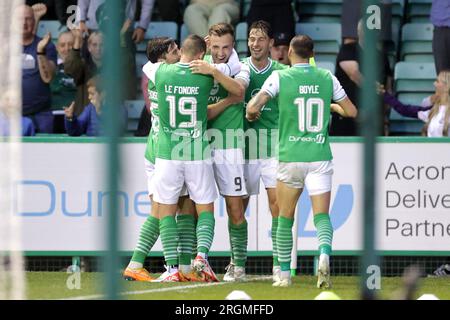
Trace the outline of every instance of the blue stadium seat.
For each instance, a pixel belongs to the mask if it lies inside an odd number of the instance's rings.
[[[395,83],[394,85],[398,100],[405,104],[420,105],[424,98],[434,93],[434,88],[433,83],[436,77],[435,67],[433,63],[400,62],[396,64],[394,75]],[[394,110],[392,109],[390,118],[391,120],[391,132],[414,133],[420,133],[423,124],[420,120],[403,117]]]
[[[434,87],[433,83],[436,78],[436,74],[435,67],[434,63],[426,63],[404,62],[398,62],[395,67],[394,77],[395,83],[395,91],[398,93],[434,93]]]
[[[409,0],[408,2],[407,13],[407,20],[413,23],[429,23],[430,21],[430,14],[432,2],[432,0]]]
[[[248,36],[248,27],[246,22],[240,22],[236,27],[236,52],[237,50],[239,56],[242,58],[246,57],[248,54],[248,45],[247,47],[248,41],[247,42]]]
[[[153,38],[158,37],[169,37],[178,40],[178,25],[174,22],[151,22],[146,32],[145,36],[145,40],[137,46],[137,51],[141,52],[145,52],[147,45],[147,41]]]
[[[142,68],[148,61],[147,55],[144,53],[139,53],[139,51],[136,55],[136,74],[138,78],[138,79],[142,78]]]
[[[335,64],[331,62],[323,61],[318,61],[320,62],[316,62],[317,67],[328,70],[333,74],[335,74]]]
[[[145,105],[145,101],[143,100],[127,100],[129,101],[125,101],[125,106],[127,110],[128,114],[127,128],[128,132],[133,132],[137,129],[142,110]]]
[[[433,25],[429,23],[411,23],[403,25],[402,35],[401,60],[409,61],[424,62],[433,62],[432,52]]]
[[[61,24],[59,21],[55,20],[51,20],[49,21],[40,21],[37,31],[37,36],[42,37],[43,37],[49,32],[51,33],[52,39],[52,40],[56,40],[58,38],[59,34],[63,32],[68,30],[66,26]]]
[[[297,0],[297,5],[300,22],[317,23],[340,23],[341,19],[342,11],[342,0]]]
[[[314,41],[314,47],[317,61],[327,61],[335,63],[337,54],[338,54],[341,42],[341,24],[335,23],[296,23],[296,34],[304,34],[310,36]]]
[[[181,27],[180,34],[180,44],[182,44],[186,38],[190,35],[190,33],[186,25],[184,23]]]

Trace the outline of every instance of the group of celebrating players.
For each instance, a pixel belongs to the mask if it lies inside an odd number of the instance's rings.
[[[330,260],[333,232],[329,212],[333,167],[328,135],[330,112],[336,112],[345,117],[356,117],[357,111],[338,81],[330,72],[316,67],[310,61],[314,55],[313,40],[303,34],[293,38],[289,50],[290,68],[270,59],[270,48],[273,43],[270,25],[264,21],[258,21],[249,27],[248,46],[252,55],[240,62],[234,47],[235,37],[233,26],[223,23],[212,26],[206,39],[191,34],[183,43],[180,50],[171,38],[154,38],[148,45],[148,63],[142,68],[149,81],[148,93],[151,101],[152,125],[145,157],[149,194],[152,199],[151,214],[143,225],[135,252],[123,275],[126,280],[162,282],[194,281],[211,282],[219,281],[208,261],[208,254],[213,241],[215,224],[214,203],[219,194],[224,197],[229,220],[228,227],[232,259],[222,280],[231,282],[246,280],[245,268],[247,257],[248,229],[245,213],[250,197],[259,193],[261,179],[266,187],[272,219],[273,265],[273,286],[286,287],[291,285],[290,261],[293,242],[292,230],[296,205],[305,186],[310,193],[319,243],[318,288],[330,288]],[[160,235],[167,271],[155,280],[143,266],[145,259]]]

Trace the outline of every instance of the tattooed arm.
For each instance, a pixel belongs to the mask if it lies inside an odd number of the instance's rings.
[[[260,91],[256,96],[251,99],[247,106],[246,117],[248,121],[252,122],[258,120],[260,116],[263,106],[272,98],[269,94],[264,91]]]

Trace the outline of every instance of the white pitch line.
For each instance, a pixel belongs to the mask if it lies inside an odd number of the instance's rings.
[[[237,284],[234,282],[218,282],[214,283],[210,283],[191,285],[181,286],[177,286],[166,288],[151,289],[147,290],[122,292],[118,294],[122,296],[131,295],[138,295],[150,293],[157,293],[162,292],[175,291],[187,289],[200,288],[230,284]],[[58,299],[61,300],[93,300],[102,299],[106,297],[102,293],[97,295],[83,296],[70,298]],[[260,277],[256,277],[248,280],[245,282],[250,282],[263,280],[267,280],[272,278],[272,276],[262,276]],[[246,283],[244,282],[238,282],[241,283]]]

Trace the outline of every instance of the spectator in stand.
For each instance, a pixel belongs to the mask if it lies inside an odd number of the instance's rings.
[[[389,104],[391,106],[399,113],[404,116],[422,120],[425,124],[422,133],[423,136],[436,137],[450,136],[450,70],[448,71],[441,71],[434,84],[436,90],[434,95],[424,99],[421,106],[404,105],[397,99],[386,91],[383,85],[378,84],[378,93],[383,95],[385,103]]]
[[[30,6],[25,5],[18,9],[22,11],[24,21],[23,28],[23,32],[22,77],[23,115],[27,117],[34,123],[37,133],[53,133],[53,115],[51,111],[51,97],[49,84],[53,79],[55,74],[57,58],[57,54],[55,46],[51,42],[51,35],[47,34],[44,38],[37,37],[34,33],[35,22],[34,13]]]
[[[357,32],[358,23],[362,16],[362,1],[347,0],[343,0],[342,6],[342,10],[341,23],[343,43],[345,44],[350,43],[356,43],[358,40],[358,30]],[[380,39],[385,43],[389,43],[392,39],[392,5],[391,0],[381,0],[381,30]]]
[[[7,91],[0,92],[0,137],[5,136],[10,136],[11,132],[10,131],[10,122],[11,112],[15,106],[12,102],[11,95],[12,91],[5,90]],[[22,136],[35,136],[35,128],[33,123],[30,118],[25,117],[21,117]]]
[[[137,0],[127,0],[125,12],[126,19],[124,23],[124,27],[128,25],[127,29],[130,29],[132,35],[131,37],[136,43],[143,42],[145,34],[150,22],[154,4],[154,0],[141,0],[141,13],[139,22],[137,28],[134,30],[134,23],[137,7]],[[80,12],[79,23],[79,27],[83,33],[87,33],[99,30],[99,17],[101,14],[102,6],[106,0],[78,0],[78,4]]]
[[[57,67],[57,71],[56,75],[54,79],[51,83],[52,103],[53,107],[61,108],[70,104],[75,98],[77,90],[75,80],[70,76],[65,73],[64,64],[73,48],[74,42],[74,36],[70,31],[66,31],[59,35],[56,47],[58,54]]]
[[[81,57],[81,50],[83,39],[82,31],[78,29],[72,30],[74,38],[74,42],[73,46],[65,60],[64,65],[65,74],[73,78],[77,87],[77,90],[74,107],[74,112],[76,116],[80,115],[84,108],[89,103],[88,94],[87,81],[96,75],[99,74],[102,66],[103,42],[103,35],[99,32],[93,32],[89,37],[87,43],[87,48],[89,55],[87,59]]]
[[[69,17],[74,14],[73,10],[68,12],[68,7],[77,5],[77,0],[26,0],[26,4],[33,7],[33,9],[38,8],[40,12],[44,12],[40,17],[45,20],[59,20],[60,24],[65,26]],[[45,11],[41,11],[43,10],[42,4],[45,6]]]
[[[94,77],[87,82],[90,103],[85,107],[82,113],[78,117],[74,112],[75,108],[75,104],[73,103],[68,107],[64,109],[65,115],[65,127],[69,136],[78,136],[85,135],[93,137],[94,136],[98,136],[102,134],[100,119],[102,113],[102,109],[104,109],[105,96],[105,92],[100,82],[99,77]],[[124,130],[127,118],[126,109],[122,107],[123,116],[121,125]]]
[[[450,1],[446,0],[433,0],[431,11],[431,21],[434,26],[433,45],[433,50],[435,61],[437,75],[443,70],[450,70]]]
[[[358,23],[358,43],[350,42],[341,46],[340,51],[337,57],[336,68],[335,74],[350,100],[355,102],[358,109],[362,107],[359,102],[359,88],[361,87],[363,79],[360,68],[360,62],[363,55],[364,41],[364,29],[363,22]],[[342,117],[336,113],[332,113],[332,120],[331,124],[330,135],[335,136],[354,136],[358,135],[358,131],[357,120]],[[379,57],[381,73],[380,77],[377,81],[390,88],[390,80],[392,74],[386,54],[376,50]],[[386,108],[380,99],[380,109],[383,115],[379,130],[379,135],[388,135],[388,129],[389,109]]]
[[[280,33],[279,31],[274,37],[274,43],[270,50],[271,58],[281,63],[286,65],[290,65],[290,62],[288,56],[288,52],[290,44],[290,42],[293,36],[285,33]]]
[[[255,21],[264,20],[270,24],[274,35],[274,39],[283,39],[283,43],[285,38],[291,40],[295,34],[295,18],[291,0],[252,0],[250,8],[247,17],[247,23],[250,27]],[[289,41],[287,45],[289,47]]]
[[[97,77],[94,77],[87,82],[88,93],[90,103],[85,107],[82,113],[78,116],[74,113],[75,109],[75,103],[72,103],[69,107],[64,109],[65,115],[65,124],[66,130],[69,136],[79,136],[83,135],[92,136],[98,136],[100,132],[100,123],[99,118],[104,100],[104,91],[99,82]]]
[[[238,22],[240,13],[239,4],[233,0],[191,0],[184,13],[184,20],[190,33],[198,35],[202,37],[207,37],[210,26],[220,23],[226,23],[234,25]]]

